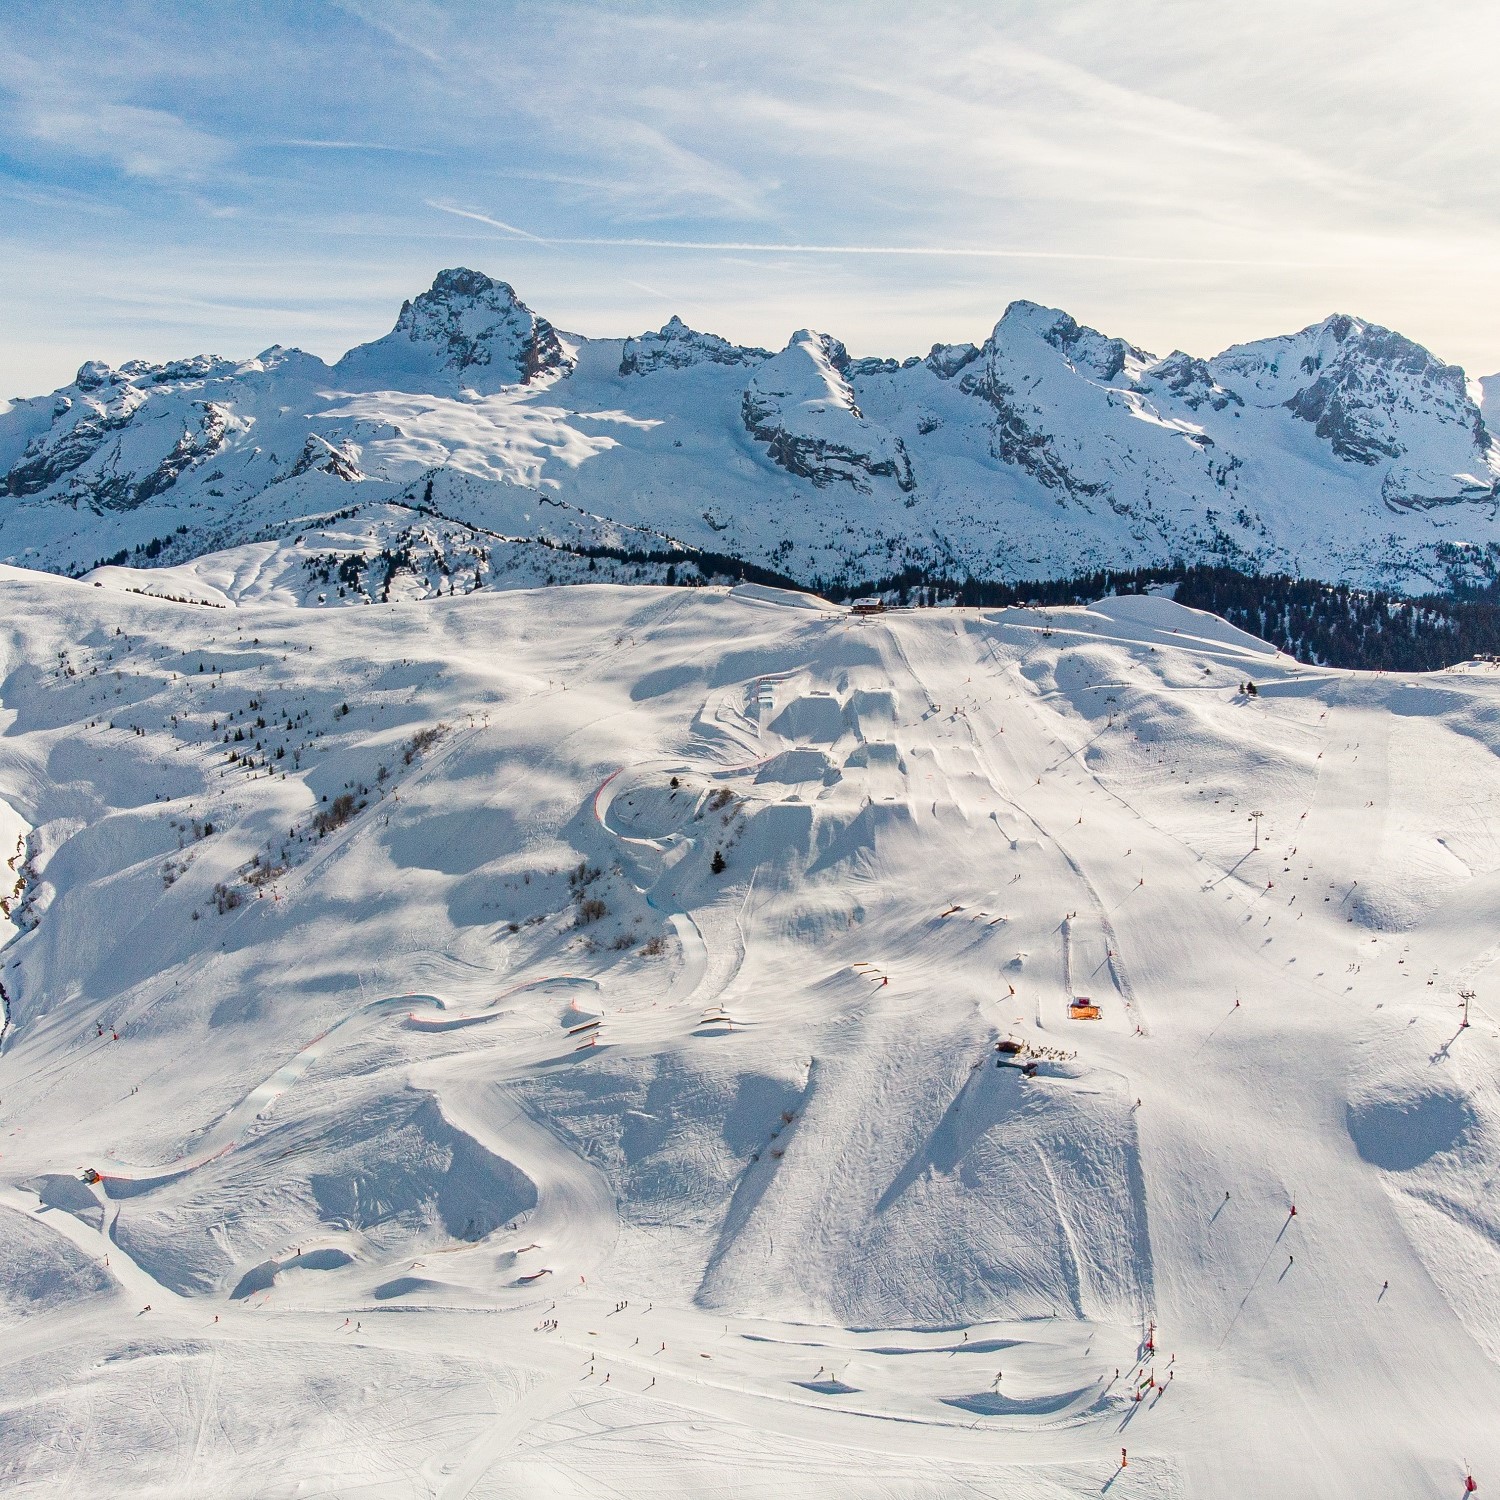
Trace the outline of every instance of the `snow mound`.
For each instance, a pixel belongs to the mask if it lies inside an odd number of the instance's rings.
[[[433,1097],[414,1092],[371,1101],[353,1110],[298,1120],[195,1171],[176,1176],[149,1192],[125,1200],[113,1231],[120,1246],[164,1285],[186,1296],[243,1287],[242,1296],[273,1283],[281,1258],[255,1254],[339,1233],[344,1255],[377,1264],[457,1242],[476,1242],[536,1204],[535,1188],[520,1171],[447,1122]],[[298,1167],[296,1141],[324,1141],[314,1164]]]
[[[758,768],[755,778],[758,783],[775,783],[796,784],[808,782],[829,782],[838,778],[839,768],[823,751],[811,747],[787,750],[771,758]]]
[[[1479,1122],[1471,1102],[1461,1093],[1433,1089],[1413,1094],[1383,1093],[1367,1095],[1349,1103],[1348,1128],[1362,1159],[1387,1171],[1404,1172],[1420,1167],[1442,1153],[1458,1150]]]
[[[771,723],[771,728],[777,733],[793,740],[828,745],[834,744],[846,731],[844,707],[835,694],[816,692],[790,699]]]
[[[947,1326],[989,1319],[1065,1315],[1131,1319],[1150,1297],[1151,1269],[1131,1131],[1130,1101],[1108,1080],[1037,1090],[1013,1071],[981,1066],[950,1096],[939,1091],[900,1139],[888,1140],[862,1171],[830,1173],[829,1147],[850,1128],[864,1140],[882,1115],[881,1100],[892,1091],[942,1089],[938,1074],[911,1071],[912,1054],[903,1049],[899,1060],[832,1056],[818,1070],[793,1141],[781,1159],[758,1163],[752,1193],[744,1193],[715,1251],[702,1294],[710,1307],[743,1301],[794,1307],[805,1316],[867,1326]],[[812,1223],[837,1204],[861,1223],[851,1254],[821,1247]],[[763,1219],[780,1221],[786,1251],[765,1265]],[[959,1198],[964,1204],[961,1224],[936,1241],[924,1226],[951,1218]],[[1023,1250],[1014,1229],[1023,1221],[1052,1231],[1027,1234]]]
[[[8,1325],[107,1296],[116,1284],[104,1267],[50,1230],[47,1226],[9,1208],[0,1206],[0,1325]]]

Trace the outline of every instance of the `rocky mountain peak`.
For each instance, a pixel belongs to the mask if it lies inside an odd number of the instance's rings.
[[[514,306],[518,301],[512,286],[506,282],[494,280],[485,274],[466,268],[449,268],[438,272],[428,292],[419,295],[417,302],[465,298],[474,299],[485,298]]]
[[[1059,309],[1046,307],[1023,299],[1009,303],[988,344],[993,348],[1029,336],[1040,340],[1058,351],[1082,374],[1101,381],[1113,381],[1129,367],[1139,369],[1150,363],[1153,356],[1123,340],[1106,336],[1092,328],[1078,323],[1072,316]]]
[[[1473,498],[1493,490],[1489,480],[1476,478],[1485,470],[1490,440],[1461,368],[1442,362],[1422,346],[1400,334],[1346,314],[1335,314],[1294,334],[1233,347],[1207,363],[1217,383],[1238,391],[1252,406],[1281,406],[1312,426],[1340,460],[1367,466],[1392,464],[1383,481],[1383,497],[1390,508],[1422,507]]]
[[[850,359],[846,347],[837,338],[808,329],[800,329],[793,334],[784,353],[799,350],[818,364],[825,364],[841,376],[846,376],[850,369]],[[848,399],[853,400],[852,391]]]
[[[298,374],[317,378],[326,374],[328,368],[322,359],[301,349],[274,344],[238,367],[238,373],[258,373],[273,372],[285,375]]]
[[[981,352],[979,347],[970,342],[946,345],[935,343],[922,363],[941,379],[950,379],[980,356]]]
[[[911,490],[915,484],[906,450],[899,437],[865,420],[845,374],[851,362],[841,341],[805,328],[793,334],[786,348],[757,368],[742,398],[742,420],[753,437],[768,444],[769,456],[782,467],[820,487],[839,480],[866,492],[875,476],[893,477],[902,490]]]
[[[1207,362],[1219,380],[1238,389],[1253,404],[1287,404],[1297,399],[1309,386],[1330,375],[1342,382],[1379,366],[1392,376],[1409,377],[1434,389],[1444,389],[1454,396],[1465,393],[1463,370],[1436,359],[1427,349],[1400,334],[1346,314],[1334,314],[1293,334],[1236,345]]]
[[[429,290],[404,303],[391,334],[348,352],[335,368],[339,375],[354,384],[402,386],[403,381],[445,390],[471,388],[484,394],[509,385],[526,384],[573,367],[573,353],[565,348],[552,325],[521,302],[510,285],[464,267],[439,271]]]
[[[75,377],[74,384],[80,391],[91,392],[99,389],[105,385],[113,382],[116,378],[114,370],[105,362],[92,360],[84,363],[79,369]]]
[[[696,331],[675,314],[656,332],[625,340],[620,367],[620,374],[646,374],[658,369],[682,369],[704,364],[738,365],[758,363],[771,357],[768,350],[737,345],[715,334]]]

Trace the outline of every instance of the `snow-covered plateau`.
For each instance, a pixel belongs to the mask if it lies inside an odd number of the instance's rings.
[[[659,331],[623,340],[563,333],[487,275],[454,268],[402,308],[392,332],[329,365],[311,354],[276,346],[247,361],[201,356],[167,363],[85,364],[71,385],[0,411],[0,560],[77,576],[101,562],[176,563],[248,543],[275,546],[275,587],[283,597],[331,604],[385,594],[349,577],[329,588],[327,526],[355,519],[366,556],[401,557],[408,592],[461,592],[475,582],[524,586],[558,573],[546,542],[648,552],[677,544],[743,559],[804,583],[880,579],[911,565],[949,576],[1014,581],[1173,563],[1211,563],[1417,593],[1500,575],[1500,452],[1481,414],[1491,382],[1474,381],[1399,334],[1345,315],[1203,359],[1177,351],[1161,359],[1032,302],[1014,301],[982,344],[935,345],[926,357],[852,359],[836,337],[801,329],[779,353],[736,345],[672,319]]]
[[[265,576],[266,540],[171,570],[181,600],[145,596],[128,568],[84,580],[0,567],[0,841],[5,847],[0,1074],[0,1489],[6,1496],[739,1497],[1458,1500],[1466,1475],[1500,1484],[1500,941],[1500,674],[1481,663],[1416,678],[1312,668],[1162,596],[1065,609],[854,613],[763,587],[500,589],[331,612],[298,607]],[[985,454],[1002,439],[1058,474],[1066,514],[1116,520],[1100,459],[1073,449],[1044,461],[988,402],[1094,400],[1118,433],[1156,433],[1162,465],[1206,461],[1189,435],[1141,411],[1169,381],[1128,350],[1025,309],[991,346],[907,371],[851,373],[816,334],[774,360],[713,344],[696,364],[673,328],[621,358],[533,325],[454,320],[450,393],[393,397],[355,360],[336,420],[310,416],[330,373],[292,354],[236,369],[90,375],[17,465],[43,484],[8,512],[62,566],[74,527],[125,525],[102,482],[140,473],[194,400],[215,451],[138,504],[239,513],[421,474],[434,459],[506,465],[532,440],[538,478],[564,468],[572,497],[683,436],[685,477],[737,463],[766,510],[918,517],[990,475],[998,515],[1032,516],[1044,481]],[[1476,429],[1461,389],[1418,371],[1390,422],[1345,410],[1329,437],[1281,403],[1294,380],[1266,347],[1181,380],[1201,421],[1297,435],[1327,505],[1391,485],[1385,527],[1489,512],[1449,484]],[[974,449],[945,457],[890,423],[905,381]],[[73,417],[122,456],[43,474]],[[824,485],[777,472],[740,408]],[[621,391],[637,380],[635,405],[565,406],[562,390]],[[1353,336],[1327,327],[1290,343],[1327,363]],[[1371,464],[1326,454],[1367,440],[1403,450]],[[1016,347],[1047,361],[1021,398]]]

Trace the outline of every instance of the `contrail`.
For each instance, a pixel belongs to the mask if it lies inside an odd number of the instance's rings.
[[[452,215],[479,222],[502,230],[515,237],[542,244],[561,243],[548,240],[485,214],[462,209],[430,200],[426,200],[427,206]]]
[[[1149,264],[1179,264],[1245,266],[1289,265],[1295,262],[1256,258],[1173,256],[922,245],[909,246],[740,241],[703,241],[630,237],[542,237],[480,212],[461,209],[429,200],[426,205],[439,211],[485,224],[532,243],[563,247],[606,247],[742,253],[778,253],[808,255],[843,255],[932,257]]]
[[[438,150],[371,141],[305,138],[287,138],[270,141],[270,145],[303,149],[359,151],[438,156],[444,154]]]

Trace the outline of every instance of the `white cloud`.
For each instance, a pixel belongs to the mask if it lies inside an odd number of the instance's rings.
[[[181,119],[165,109],[124,104],[68,91],[44,80],[22,82],[14,65],[9,80],[17,98],[12,121],[20,133],[34,142],[91,160],[107,161],[125,175],[158,183],[195,183],[217,174],[234,151],[228,142]]]
[[[509,236],[530,241],[539,244],[550,243],[541,237],[491,216],[477,211],[464,209],[450,204],[429,200],[428,206],[440,211],[457,217],[484,224],[502,231]]]
[[[612,248],[806,256],[855,256],[1096,262],[1111,264],[1257,266],[1268,264],[1264,257],[1227,257],[1184,255],[1162,255],[928,244],[903,245],[829,244],[719,240],[662,239],[641,237],[540,236],[482,212],[429,200],[429,208],[501,230],[506,236],[545,246]],[[1300,264],[1295,259],[1280,263],[1286,266]]]

